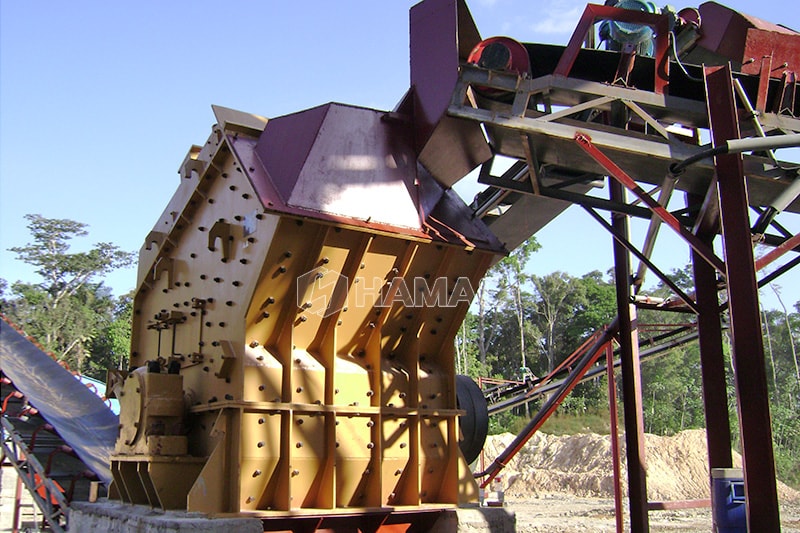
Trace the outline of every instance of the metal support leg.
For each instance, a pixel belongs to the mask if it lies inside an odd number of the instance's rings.
[[[14,501],[14,505],[12,521],[12,533],[18,533],[19,531],[21,510],[21,501],[23,484],[22,479],[17,473]]]
[[[732,468],[731,443],[731,433],[728,415],[727,396],[721,325],[718,298],[716,271],[698,254],[692,250],[692,262],[696,291],[696,301],[698,309],[698,326],[704,406],[708,449],[709,474],[712,468]],[[697,235],[711,248],[715,234],[709,231],[701,233]],[[694,202],[702,202],[702,198],[695,198]],[[688,203],[693,201],[687,197]]]
[[[623,506],[621,486],[621,469],[619,451],[619,447],[617,403],[617,394],[616,390],[614,356],[612,345],[609,343],[606,348],[606,363],[608,382],[608,391],[610,422],[610,433],[614,482],[615,515],[616,531],[620,533],[624,532],[623,517]]]
[[[737,395],[743,458],[748,530],[753,531],[780,531],[779,512],[768,393],[755,272],[748,213],[747,193],[741,155],[717,155],[715,162],[717,172],[721,222],[725,253],[735,386]],[[706,90],[713,141],[717,145],[739,137],[731,71],[728,67],[705,68]]]
[[[631,274],[629,253],[624,246],[615,240],[614,249],[616,289],[619,324],[620,351],[623,385],[623,400],[629,492],[631,533],[649,532],[648,502],[646,484],[646,462],[641,387],[641,382],[635,308],[630,304],[631,290]],[[612,218],[612,226],[617,234],[628,237],[628,219],[624,215],[614,214]],[[625,188],[615,180],[609,180],[612,201],[625,202]]]

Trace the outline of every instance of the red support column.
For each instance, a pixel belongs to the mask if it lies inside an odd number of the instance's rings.
[[[14,505],[12,521],[12,533],[19,533],[20,518],[21,504],[21,500],[23,485],[22,477],[17,472],[15,493],[14,500]]]
[[[692,263],[694,275],[697,307],[699,311],[697,320],[698,326],[706,433],[708,451],[709,477],[712,468],[732,468],[731,440],[723,350],[722,331],[718,298],[716,271],[697,252],[692,251]],[[712,247],[718,220],[717,211],[712,214],[706,214],[706,219],[698,226],[697,235],[707,246]],[[695,202],[702,202],[702,198],[693,197]],[[691,197],[687,196],[687,204],[691,202]]]
[[[610,432],[614,486],[615,513],[616,531],[620,533],[624,532],[623,517],[623,507],[621,485],[621,470],[619,450],[617,399],[614,360],[612,343],[608,343],[606,347],[606,360],[608,383],[608,393],[610,417]]]
[[[715,160],[726,266],[735,386],[737,397],[743,460],[748,530],[765,532],[780,531],[780,526],[769,402],[754,261],[751,239],[746,185],[743,173],[742,157],[738,154],[718,155]],[[728,140],[740,138],[730,66],[705,69],[707,103],[714,145],[718,146]]]
[[[614,239],[615,280],[619,326],[620,352],[623,390],[623,408],[624,414],[630,514],[630,527],[632,533],[649,532],[648,500],[646,485],[646,464],[639,355],[635,309],[631,303],[631,274],[629,253],[623,245]],[[629,231],[627,216],[614,213],[612,217],[612,226],[615,233],[627,239]],[[617,180],[609,179],[611,201],[622,202],[626,201],[624,188]]]

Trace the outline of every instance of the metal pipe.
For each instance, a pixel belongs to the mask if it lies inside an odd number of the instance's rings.
[[[758,119],[758,112],[753,107],[739,79],[734,79],[734,88],[739,98],[752,120],[755,129],[759,137],[766,138],[766,134]],[[767,155],[775,166],[780,167],[780,166],[772,150],[768,150]]]
[[[732,139],[725,141],[724,145],[727,149],[726,153],[732,154],[744,152],[796,147],[800,147],[800,134],[786,134],[780,136],[748,138],[742,139]]]
[[[778,136],[727,140],[721,145],[703,150],[697,154],[670,166],[670,171],[675,177],[692,164],[707,158],[719,155],[740,153],[750,151],[766,151],[771,154],[772,149],[796,147],[800,146],[800,134],[787,134]],[[778,213],[786,209],[790,203],[800,196],[800,179],[795,179],[767,208],[758,219],[751,230],[755,234],[762,234]],[[764,132],[759,126],[759,132]]]
[[[678,175],[689,166],[704,159],[718,155],[739,153],[749,151],[757,151],[783,148],[800,147],[800,134],[788,134],[779,136],[738,139],[728,140],[718,146],[710,148],[706,145],[702,151],[680,162],[670,166],[671,173],[676,176]]]

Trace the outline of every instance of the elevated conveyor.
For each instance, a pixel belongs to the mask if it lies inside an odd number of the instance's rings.
[[[514,248],[554,218],[570,203],[579,205],[613,236],[625,420],[631,531],[648,531],[648,517],[638,325],[634,303],[646,272],[654,273],[698,319],[710,468],[731,466],[729,419],[720,314],[727,306],[729,314],[747,497],[749,527],[771,532],[779,528],[768,392],[760,327],[757,289],[800,263],[798,256],[758,280],[757,272],[788,250],[798,251],[799,236],[786,229],[800,210],[798,164],[790,152],[778,149],[798,146],[800,128],[796,71],[800,62],[800,33],[708,2],[677,17],[608,5],[588,4],[567,47],[519,43],[504,37],[486,39],[459,66],[459,73],[447,112],[449,118],[481,126],[494,155],[513,160],[511,168],[499,172],[490,158],[483,164],[478,181],[490,187],[474,199],[473,211],[508,249]],[[686,294],[650,260],[661,224],[685,242],[691,250],[695,288]],[[636,51],[643,42],[618,41],[603,36],[603,25],[620,23],[652,29],[654,53]],[[641,248],[630,242],[630,220],[647,220],[646,236]],[[753,250],[755,242],[777,247],[756,262]],[[524,383],[506,406],[525,398],[533,389]],[[611,50],[594,50],[595,37],[605,41]],[[723,260],[714,249],[716,236],[722,236]],[[635,276],[630,266],[630,253],[641,261]],[[724,288],[728,301],[720,306],[719,291]],[[611,213],[610,222],[598,213],[601,209]],[[678,205],[677,190],[685,193],[684,202]],[[605,184],[605,198],[596,193]]]
[[[590,341],[603,331],[599,329],[587,342],[570,355],[549,374],[540,378],[527,378],[517,381],[482,379],[484,386],[483,393],[487,402],[489,416],[499,414],[558,391],[570,378]],[[640,361],[663,355],[675,347],[698,340],[696,326],[690,325],[677,328],[658,336],[647,346],[640,349]],[[585,369],[578,382],[584,382],[602,376],[607,370],[606,361],[598,360],[595,365]],[[621,362],[618,357],[614,359],[614,367],[618,368]]]
[[[20,480],[30,492],[44,519],[53,531],[64,531],[70,502],[89,500],[92,481],[100,481],[107,485],[111,478],[109,466],[110,455],[117,432],[118,418],[106,403],[70,371],[63,367],[3,319],[0,323],[0,361],[2,405],[2,454],[16,470]],[[19,487],[13,525],[18,527],[19,513]]]

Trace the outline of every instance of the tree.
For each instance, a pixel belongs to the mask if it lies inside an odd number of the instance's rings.
[[[493,268],[493,274],[497,281],[498,288],[497,297],[501,298],[505,296],[511,300],[517,323],[518,332],[520,368],[525,369],[528,365],[526,354],[525,335],[525,317],[523,301],[523,285],[529,277],[524,271],[533,253],[539,249],[540,245],[535,237],[531,237],[518,247],[505,258],[499,262]]]
[[[28,228],[35,242],[22,246],[8,249],[17,254],[18,259],[37,268],[36,272],[45,280],[38,286],[49,294],[51,308],[57,308],[65,298],[72,296],[93,279],[116,269],[128,266],[134,262],[134,253],[121,251],[117,246],[110,243],[97,243],[89,252],[77,252],[69,253],[70,241],[74,238],[88,235],[86,224],[66,219],[49,219],[37,214],[24,215],[28,222]]]
[[[134,259],[134,254],[120,250],[116,245],[101,242],[84,252],[71,252],[71,240],[88,235],[87,224],[65,219],[49,219],[37,214],[25,216],[33,241],[25,246],[10,248],[20,260],[36,268],[36,272],[43,280],[39,283],[16,282],[11,286],[13,298],[5,302],[8,315],[57,357],[79,371],[84,367],[93,342],[113,310],[114,304],[110,290],[95,280],[116,269],[130,265]]]
[[[477,331],[476,340],[479,356],[478,360],[481,365],[485,366],[487,362],[489,347],[494,341],[497,331],[496,325],[494,320],[489,320],[489,316],[497,317],[496,308],[496,300],[491,304],[487,301],[489,297],[486,278],[484,278],[479,285],[476,298],[478,307],[477,322],[476,327]]]
[[[111,313],[104,315],[99,334],[94,338],[91,347],[91,352],[94,356],[89,362],[88,373],[96,375],[105,380],[106,370],[110,368],[125,369],[129,366],[130,357],[131,329],[133,310],[133,293],[129,293],[118,298],[114,304]]]
[[[784,314],[786,328],[789,338],[789,344],[791,351],[791,357],[795,370],[795,380],[798,385],[800,385],[800,366],[798,365],[798,361],[793,332],[792,331],[789,314],[785,305],[780,295],[780,288],[771,284],[770,286],[776,296]]]
[[[560,347],[562,352],[569,347],[565,346],[561,347],[557,342],[557,333],[562,330],[568,321],[564,318],[572,315],[577,303],[583,298],[583,285],[579,284],[576,279],[563,272],[554,272],[545,276],[530,276],[538,296],[535,307],[535,312],[541,323],[540,329],[544,334],[541,347],[547,362],[547,373],[552,372],[556,365],[556,358]],[[566,356],[567,352],[561,355]]]
[[[611,323],[617,314],[616,289],[613,280],[604,280],[601,272],[596,270],[584,275],[576,282],[582,286],[580,293],[582,297],[576,302],[574,309],[574,316],[569,317],[569,323],[565,329],[565,336],[569,346],[577,346],[590,335],[599,329]]]

